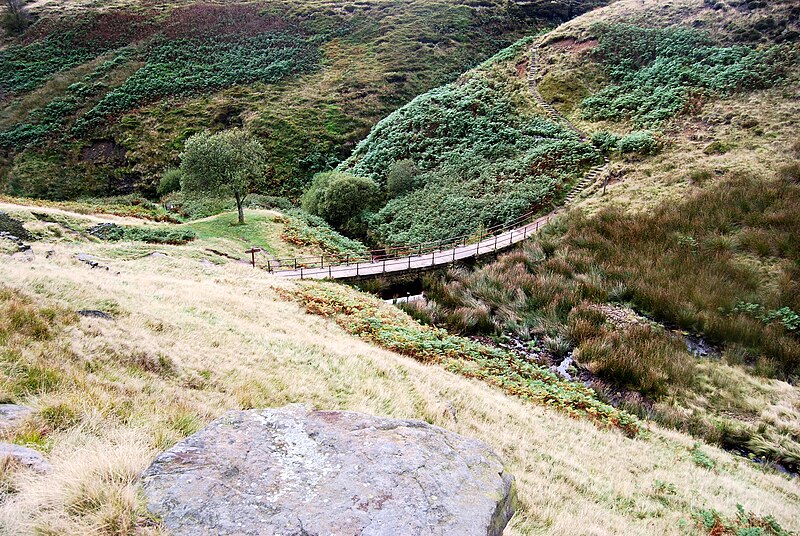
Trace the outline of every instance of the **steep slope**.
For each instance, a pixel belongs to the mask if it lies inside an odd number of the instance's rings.
[[[479,234],[482,228],[505,224],[538,207],[543,209],[562,199],[589,166],[602,160],[599,153],[565,125],[555,120],[539,107],[528,85],[528,52],[533,39],[527,38],[504,50],[450,84],[421,95],[380,122],[338,169],[373,179],[387,191],[387,203],[366,220],[371,239],[381,245],[408,244],[446,239],[453,236]],[[401,175],[405,185],[402,191],[393,193],[389,177]]]
[[[6,193],[62,199],[85,195],[109,195],[138,191],[152,195],[160,171],[175,163],[184,140],[195,131],[245,125],[262,137],[272,152],[270,193],[297,197],[312,173],[335,166],[378,119],[423,91],[450,80],[470,66],[539,25],[567,18],[598,4],[598,0],[517,4],[503,0],[471,4],[448,0],[402,2],[379,0],[361,2],[281,1],[210,3],[184,1],[155,5],[128,0],[98,6],[94,3],[46,3],[32,8],[42,16],[24,34],[11,40],[0,54],[0,146],[4,153],[0,166]]]
[[[546,36],[537,51],[543,66],[539,82],[544,97],[593,136],[594,144],[613,158],[607,194],[591,196],[541,240],[476,270],[453,271],[434,283],[428,294],[432,301],[415,314],[464,333],[512,333],[542,359],[560,362],[567,356],[576,361],[574,372],[627,407],[695,435],[796,470],[800,456],[797,377],[800,370],[798,240],[800,236],[800,153],[796,142],[798,90],[796,8],[792,3],[706,3],[688,0],[669,4],[623,0],[569,22]],[[682,333],[700,337],[703,350],[684,342]]]

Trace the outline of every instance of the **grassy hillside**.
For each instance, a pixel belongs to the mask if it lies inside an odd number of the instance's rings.
[[[702,533],[719,524],[715,513],[739,527],[763,523],[766,515],[788,530],[797,530],[797,483],[681,434],[648,424],[649,432],[630,438],[617,429],[569,410],[583,386],[575,384],[557,404],[548,404],[539,383],[532,382],[530,396],[514,387],[512,375],[491,377],[470,374],[481,362],[459,352],[480,349],[480,344],[450,336],[435,346],[426,329],[376,299],[331,285],[295,285],[234,262],[217,267],[200,263],[188,246],[172,246],[169,257],[151,256],[135,259],[118,254],[130,245],[66,241],[33,243],[34,259],[4,256],[0,282],[0,385],[3,400],[31,405],[36,413],[8,433],[7,439],[43,451],[55,470],[48,478],[4,468],[0,531],[9,534],[161,534],[158,523],[147,516],[134,481],[153,456],[229,409],[274,406],[292,402],[392,416],[418,418],[488,442],[504,459],[517,480],[520,509],[507,533],[517,535],[537,533],[562,534]],[[78,252],[94,255],[111,270],[92,269],[74,258]],[[97,309],[113,314],[113,321],[75,315],[80,309]],[[755,519],[737,522],[737,503],[754,512]],[[347,332],[372,325],[375,338],[355,337]]]
[[[518,4],[501,0],[471,4],[448,0],[401,2],[382,0],[359,2],[285,2],[281,0],[215,3],[181,1],[155,5],[128,0],[110,4],[35,2],[30,11],[41,16],[22,36],[8,37],[0,57],[0,168],[6,193],[56,199],[141,192],[153,196],[159,173],[175,163],[186,137],[199,130],[245,125],[259,135],[271,151],[269,194],[297,196],[314,172],[334,167],[377,120],[422,92],[455,78],[463,71],[535,28],[572,16],[602,2],[594,1]]]
[[[667,6],[623,0],[558,28],[540,48],[543,93],[589,132],[596,132],[593,141],[613,158],[608,195],[594,195],[533,244],[475,270],[454,271],[434,282],[428,294],[434,300],[414,314],[463,333],[512,333],[556,362],[571,353],[581,374],[609,396],[639,413],[710,440],[797,467],[800,453],[797,379],[800,375],[800,274],[798,267],[800,153],[797,143],[797,39],[791,24],[771,26],[763,21],[793,21],[793,4],[777,2],[759,6],[702,3],[687,0]],[[643,127],[657,144],[643,154],[624,154],[625,134]],[[698,361],[675,332],[698,334],[719,351]],[[692,60],[694,52],[702,51],[703,61]]]

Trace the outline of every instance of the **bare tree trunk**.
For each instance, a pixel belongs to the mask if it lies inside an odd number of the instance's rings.
[[[244,224],[244,220],[243,203],[244,199],[237,190],[235,196],[237,205],[238,215],[238,224]]]
[[[5,0],[5,2],[11,15],[16,17],[20,16],[21,5],[19,0]]]

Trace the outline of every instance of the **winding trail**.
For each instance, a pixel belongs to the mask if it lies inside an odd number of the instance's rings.
[[[301,266],[304,259],[294,259],[291,268],[284,262],[277,266],[269,265],[269,270],[281,277],[292,279],[332,279],[343,280],[376,277],[389,274],[399,274],[433,269],[464,260],[474,258],[507,249],[537,233],[542,227],[563,210],[563,206],[550,213],[532,220],[526,217],[524,221],[510,228],[499,229],[493,234],[474,243],[459,243],[460,238],[441,242],[443,247],[424,252],[421,245],[418,254],[411,254],[400,256],[386,256],[378,261],[374,259],[363,262],[353,262],[329,259],[326,266],[324,258],[315,258],[320,262],[308,267]],[[565,124],[583,140],[588,139],[586,134],[549,104],[540,94],[536,80],[537,76],[537,67],[538,45],[534,45],[530,54],[530,62],[528,72],[528,82],[532,96],[554,121]],[[565,206],[571,203],[577,195],[596,182],[607,170],[609,159],[605,158],[604,163],[590,168],[583,179],[574,187],[565,200]],[[417,248],[413,245],[411,251]]]

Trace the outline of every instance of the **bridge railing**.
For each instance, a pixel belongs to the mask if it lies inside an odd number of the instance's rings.
[[[350,264],[305,267],[301,266],[296,270],[287,272],[285,276],[290,279],[338,279],[355,278],[431,268],[448,264],[461,259],[478,257],[504,249],[520,241],[537,232],[539,228],[550,221],[558,213],[554,212],[537,219],[522,227],[513,228],[486,238],[480,241],[449,249],[438,250],[427,253],[374,261],[354,262]]]
[[[455,236],[444,239],[405,245],[388,246],[384,248],[371,250],[362,254],[327,254],[311,256],[272,259],[268,259],[266,263],[267,270],[271,272],[294,271],[302,269],[329,268],[340,266],[348,267],[362,263],[374,263],[421,256],[474,244],[479,244],[487,239],[492,238],[517,229],[536,220],[538,211],[531,211],[505,223],[485,228],[480,228],[472,233]]]

